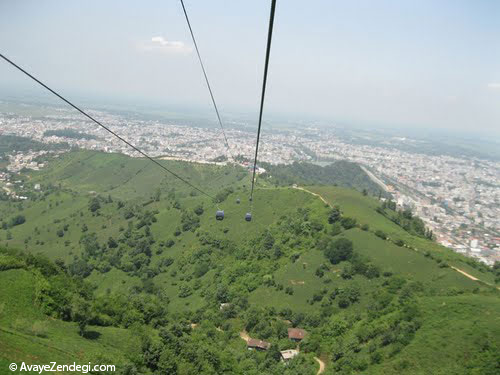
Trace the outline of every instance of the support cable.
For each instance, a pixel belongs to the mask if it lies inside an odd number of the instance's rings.
[[[199,192],[212,199],[216,201],[215,197],[207,193],[176,173],[172,171],[160,163],[119,135],[88,114],[77,106],[55,91],[39,80],[15,63],[0,53],[0,57],[17,69],[36,82],[73,108],[111,134],[134,150],[173,176]]]
[[[231,151],[229,144],[220,115],[214,96],[204,65],[194,34],[187,12],[185,5],[183,0],[180,0],[186,20],[191,36],[198,58],[205,80],[215,110],[219,125],[223,135],[225,142],[226,147],[230,157],[235,164],[236,162]]]
[[[253,202],[253,197],[254,189],[256,178],[256,169],[257,163],[262,120],[263,111],[265,95],[267,79],[269,60],[271,48],[272,36],[274,20],[275,12],[276,0],[272,0],[270,15],[268,34],[266,53],[264,71],[260,108],[258,126],[256,145],[254,161],[253,170],[251,190],[250,199],[252,208]]]

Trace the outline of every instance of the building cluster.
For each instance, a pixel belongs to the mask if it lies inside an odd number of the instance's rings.
[[[359,163],[382,189],[390,193],[400,208],[410,208],[423,219],[428,228],[432,230],[438,242],[459,252],[473,257],[490,265],[500,260],[500,163],[471,157],[454,157],[443,155],[431,155],[407,152],[394,148],[369,145],[352,144],[339,140],[334,133],[324,133],[321,140],[309,140],[304,144],[316,153],[319,158],[345,159]]]
[[[280,351],[281,359],[285,363],[292,359],[299,354],[299,345],[302,340],[306,337],[307,333],[304,329],[296,328],[288,328],[288,339],[296,343],[298,348],[285,350]],[[249,338],[247,340],[247,349],[252,350],[265,351],[271,349],[271,343],[259,339]]]
[[[39,170],[45,166],[45,163],[38,160],[41,157],[48,154],[55,154],[63,152],[61,151],[57,152],[49,151],[34,151],[31,150],[23,152],[14,152],[9,155],[9,163],[6,169],[10,172],[17,173],[24,169]]]
[[[465,156],[457,157],[408,152],[392,147],[389,140],[387,147],[371,145],[361,142],[349,142],[338,136],[334,129],[303,128],[290,130],[267,131],[261,139],[259,160],[275,164],[287,164],[296,161],[330,161],[344,159],[359,163],[373,180],[384,190],[391,193],[400,207],[410,207],[422,218],[441,244],[490,264],[500,259],[500,163]],[[243,130],[245,124],[236,124],[225,131],[231,148],[229,153],[220,129],[197,126],[188,126],[159,121],[127,118],[116,114],[100,111],[90,113],[114,131],[151,156],[204,163],[224,162],[225,158],[240,156],[247,160],[252,160],[255,146],[255,132]],[[56,143],[65,142],[78,148],[122,153],[135,157],[140,155],[122,142],[93,123],[70,111],[58,110],[55,115],[34,118],[12,114],[0,114],[0,128],[3,134],[11,134],[28,137],[46,143]],[[44,166],[35,160],[39,155],[33,152],[10,155],[9,171],[16,172],[24,168],[38,169]],[[46,131],[67,129],[82,133],[82,137],[72,137],[46,136]]]
[[[3,194],[7,196],[12,200],[26,200],[29,198],[18,191],[24,190],[24,186],[22,181],[13,179],[14,175],[0,171],[0,194],[4,193]],[[40,188],[38,184],[38,191]]]

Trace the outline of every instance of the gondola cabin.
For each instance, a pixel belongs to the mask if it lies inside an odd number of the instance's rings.
[[[240,204],[240,200],[239,197],[236,201],[237,204]]]
[[[246,221],[250,222],[252,219],[252,217],[251,213],[246,213],[245,218]]]
[[[224,211],[222,210],[217,210],[216,213],[216,220],[218,220],[222,221],[224,218]]]

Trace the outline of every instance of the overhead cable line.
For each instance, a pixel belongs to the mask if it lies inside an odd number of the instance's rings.
[[[156,160],[151,157],[147,154],[113,131],[91,116],[74,104],[55,91],[39,80],[22,68],[6,57],[0,53],[0,57],[30,78],[46,89],[79,112],[92,121],[111,134],[134,150],[140,154],[154,163],[165,171],[194,189],[215,201],[216,199],[212,196],[201,189],[197,187],[187,180],[169,169]]]
[[[229,144],[220,115],[214,96],[204,65],[194,34],[187,12],[185,5],[183,0],[180,0],[186,20],[192,39],[203,73],[207,87],[209,91],[210,95],[216,114],[225,142],[226,147],[231,158],[233,162],[236,162],[232,154]]]
[[[251,188],[250,201],[253,202],[254,187],[256,179],[256,169],[257,163],[262,120],[263,111],[265,95],[267,79],[269,60],[270,54],[274,20],[275,12],[276,0],[272,0],[270,15],[268,34],[266,53],[264,71],[262,90],[259,116],[257,136],[253,169],[252,182]]]

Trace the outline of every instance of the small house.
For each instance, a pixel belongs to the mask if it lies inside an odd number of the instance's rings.
[[[308,332],[304,330],[299,328],[288,328],[288,335],[289,339],[290,339],[297,342],[303,340],[307,333]]]
[[[250,350],[261,350],[259,351],[267,350],[270,348],[271,344],[262,340],[250,338],[247,342],[247,348]]]
[[[282,361],[286,362],[290,360],[299,354],[299,351],[294,349],[289,349],[291,350],[286,350],[280,351],[281,357],[282,357]]]

